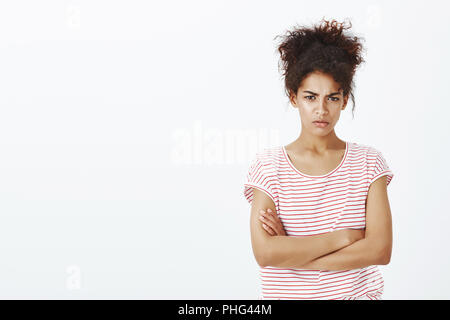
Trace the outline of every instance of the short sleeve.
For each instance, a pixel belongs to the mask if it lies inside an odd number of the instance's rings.
[[[392,171],[390,169],[388,165],[386,160],[381,152],[377,150],[373,150],[375,151],[375,160],[372,162],[371,167],[369,178],[369,185],[373,182],[379,178],[383,176],[387,176],[387,185],[389,185],[394,175]]]
[[[276,203],[275,182],[274,171],[271,165],[268,161],[262,159],[261,155],[257,154],[255,158],[251,162],[247,172],[245,181],[244,186],[244,195],[247,201],[251,204],[253,199],[253,188],[256,188],[264,192]]]

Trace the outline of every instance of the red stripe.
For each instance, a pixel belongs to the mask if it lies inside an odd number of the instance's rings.
[[[295,168],[286,155],[282,146],[267,148],[257,154],[248,171],[244,191],[244,196],[250,204],[253,199],[253,187],[263,190],[271,197],[288,236],[296,236],[317,235],[344,228],[365,228],[365,212],[367,195],[370,184],[380,176],[387,175],[387,183],[389,184],[393,176],[382,153],[370,146],[349,142],[344,156],[337,167],[327,174],[319,176],[310,176]],[[380,299],[384,289],[383,277],[375,264],[362,269],[338,271],[325,271],[270,267],[260,268],[261,288],[262,292],[261,299],[340,299],[351,300],[363,297],[371,299]]]

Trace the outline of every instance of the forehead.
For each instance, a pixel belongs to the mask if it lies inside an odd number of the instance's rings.
[[[331,75],[320,72],[313,72],[306,76],[300,84],[300,88],[307,90],[312,90],[310,91],[319,92],[337,91],[340,87],[339,83],[337,83]]]

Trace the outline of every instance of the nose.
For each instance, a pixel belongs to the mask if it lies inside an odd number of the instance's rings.
[[[327,107],[327,102],[326,98],[322,98],[319,102],[316,109],[316,114],[319,115],[324,114],[325,116],[328,112]]]

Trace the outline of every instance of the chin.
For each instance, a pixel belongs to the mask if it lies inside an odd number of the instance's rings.
[[[315,127],[311,130],[314,135],[321,136],[325,136],[329,135],[329,133],[333,131],[333,127],[326,126],[328,127],[324,128],[321,128]]]

